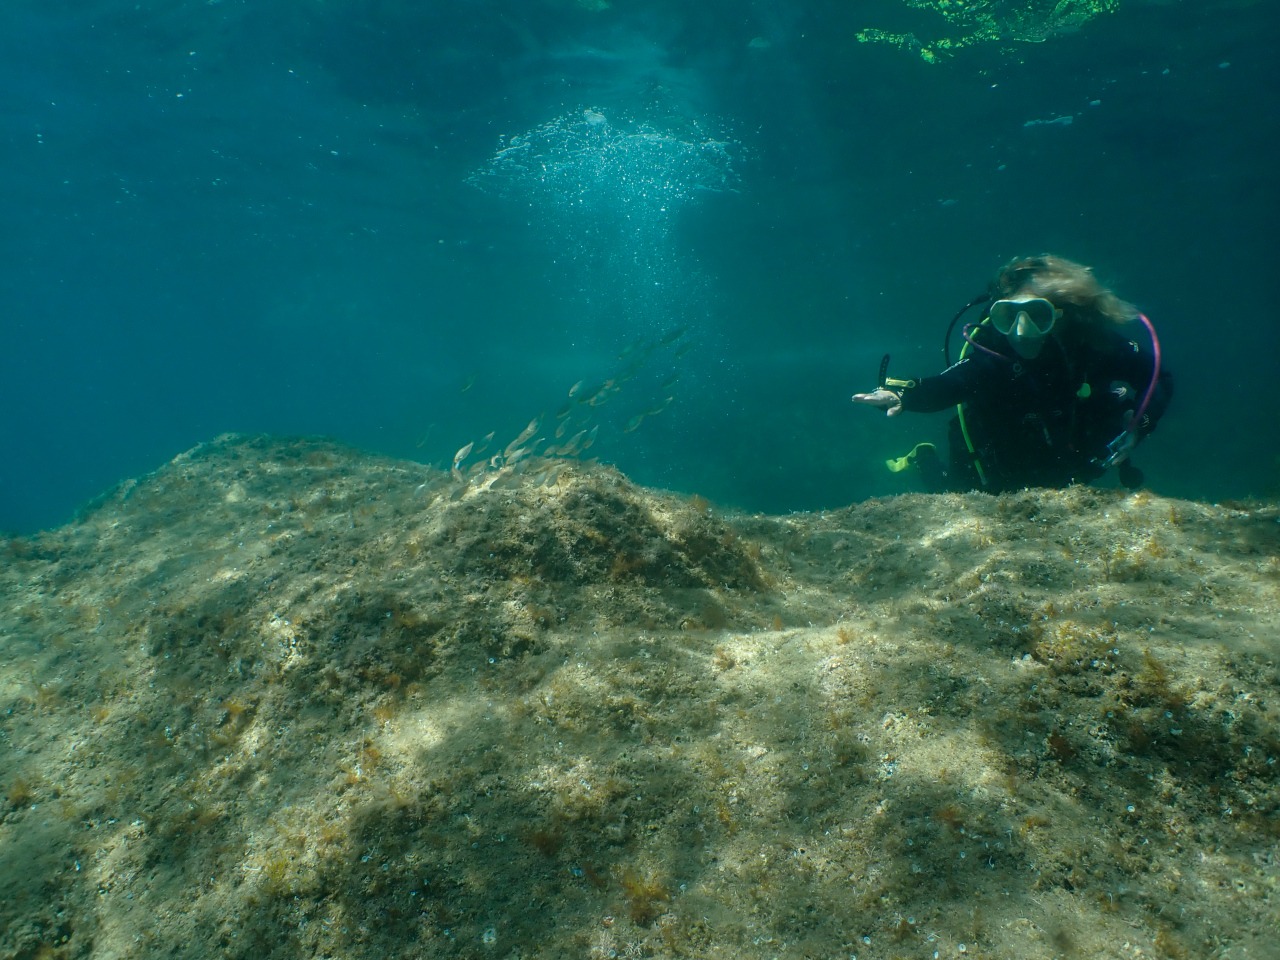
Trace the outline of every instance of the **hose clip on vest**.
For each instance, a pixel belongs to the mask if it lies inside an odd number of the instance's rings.
[[[878,389],[888,389],[901,395],[902,390],[917,387],[918,380],[904,380],[887,376],[887,372],[890,358],[890,354],[885,354],[880,363],[877,381]]]
[[[1125,459],[1136,444],[1136,436],[1130,431],[1125,430],[1107,444],[1108,456],[1101,459],[1095,458],[1093,462],[1103,469],[1109,469]]]
[[[1162,360],[1161,346],[1154,327],[1149,319],[1143,314],[1139,313],[1138,318],[1146,328],[1151,339],[1153,358],[1151,378],[1136,411],[1130,420],[1131,428],[1123,431],[1107,445],[1108,456],[1102,460],[1095,459],[1094,463],[1105,469],[1126,461],[1129,454],[1137,444],[1139,437],[1137,430],[1141,428],[1150,429],[1150,419],[1147,414],[1160,375]]]

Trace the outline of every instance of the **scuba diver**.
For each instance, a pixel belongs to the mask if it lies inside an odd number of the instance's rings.
[[[1143,473],[1130,461],[1134,447],[1154,430],[1173,394],[1172,376],[1162,367],[1159,341],[1149,320],[1098,282],[1089,268],[1057,256],[1044,255],[1013,260],[1002,268],[986,292],[966,305],[951,321],[944,344],[945,369],[935,376],[904,380],[887,376],[888,355],[882,360],[879,385],[872,392],[855,394],[852,401],[885,410],[888,416],[957,407],[949,432],[950,456],[945,466],[932,444],[922,443],[904,457],[886,462],[894,472],[914,467],[930,492],[978,490],[995,493],[1035,486],[1057,487],[1094,481],[1116,466],[1120,484],[1131,489],[1142,485]],[[949,344],[952,330],[966,311],[985,303],[984,319],[961,328],[965,343],[956,362],[951,364]],[[1134,340],[1128,335],[1134,320],[1140,320],[1146,334]]]

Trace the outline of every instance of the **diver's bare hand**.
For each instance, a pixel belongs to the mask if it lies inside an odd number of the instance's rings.
[[[902,412],[902,403],[899,395],[883,387],[878,387],[874,392],[854,394],[851,398],[853,402],[870,405],[885,410],[887,416],[896,416]]]

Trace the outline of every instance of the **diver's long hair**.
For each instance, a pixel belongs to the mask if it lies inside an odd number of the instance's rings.
[[[1096,279],[1091,268],[1052,254],[1014,259],[1002,268],[991,285],[992,299],[1003,299],[1028,289],[1049,300],[1073,321],[1090,326],[1122,325],[1138,317],[1137,308],[1118,297]]]

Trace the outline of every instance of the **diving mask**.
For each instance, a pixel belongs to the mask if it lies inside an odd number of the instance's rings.
[[[992,325],[998,332],[1006,336],[1016,352],[1025,359],[1034,359],[1039,355],[1055,322],[1063,314],[1049,301],[1041,297],[1022,300],[999,300],[993,303],[989,310],[989,318]]]
[[[1045,336],[1051,331],[1056,321],[1063,313],[1048,300],[1043,298],[1032,298],[1023,300],[999,300],[992,303],[989,309],[989,316],[992,326],[1000,333],[1006,336],[1016,333],[1024,337]]]

